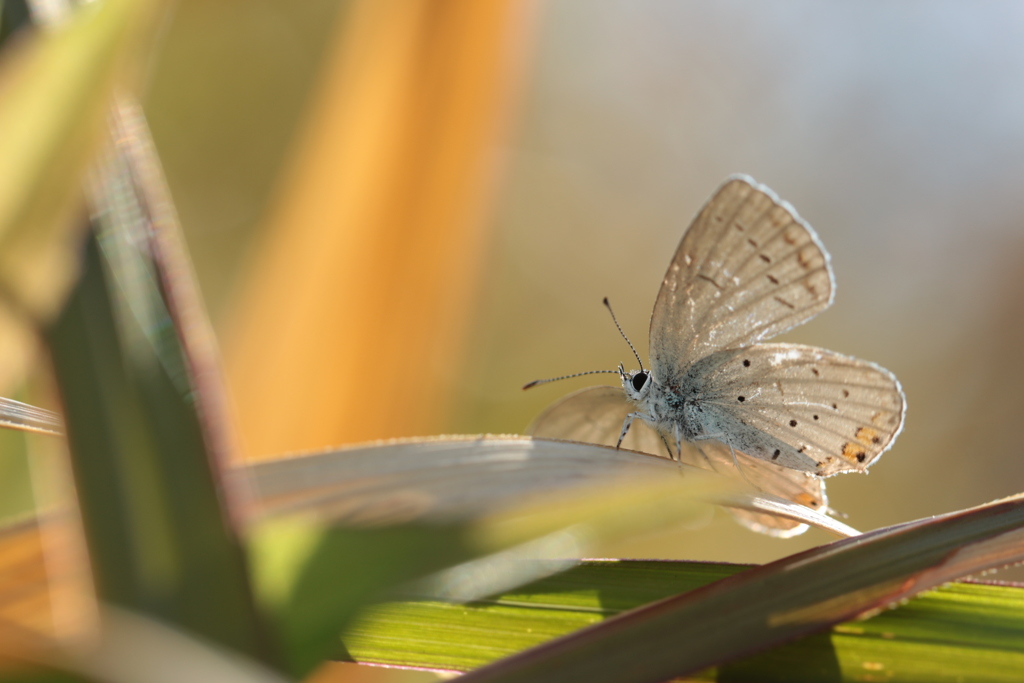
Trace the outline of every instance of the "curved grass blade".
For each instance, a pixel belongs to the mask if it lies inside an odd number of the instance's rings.
[[[525,587],[469,605],[432,601],[391,602],[373,606],[342,636],[344,660],[372,664],[464,672],[644,604],[705,585],[749,569],[743,565],[661,561],[595,560]],[[1024,587],[959,583],[921,595],[906,604],[863,621],[839,625],[829,631],[699,674],[700,679],[728,681],[844,682],[863,681],[874,677],[893,683],[969,680],[978,683],[1017,681],[1024,664]]]
[[[564,560],[589,554],[597,542],[674,523],[717,500],[741,501],[739,494],[721,490],[721,482],[706,470],[691,470],[655,457],[597,446],[514,437],[469,437],[401,441],[238,467],[233,475],[252,479],[263,501],[251,511],[253,522],[247,543],[254,562],[258,591],[280,624],[288,622],[289,652],[312,653],[296,671],[331,653],[340,628],[357,606],[397,584],[451,567],[449,573],[432,577],[429,589],[468,600],[565,568]],[[80,417],[101,435],[119,427],[99,412]],[[514,548],[515,563],[492,557],[475,565],[459,565],[475,557],[509,547]],[[104,392],[112,396],[132,394],[117,375],[105,374]],[[127,504],[117,499],[122,493],[108,487],[102,500],[113,512]],[[302,622],[307,609],[320,613],[321,625]],[[648,473],[656,483],[636,475],[631,489],[629,473]],[[191,489],[178,495],[187,504],[197,493]],[[118,548],[131,543],[128,531],[117,543]],[[132,413],[128,416],[142,426],[146,421]]]
[[[265,504],[249,535],[255,589],[268,613],[273,615],[293,674],[303,674],[336,649],[338,634],[360,608],[409,581],[518,544],[518,563],[505,563],[499,568],[504,585],[517,585],[533,578],[544,549],[527,542],[564,531],[578,553],[601,537],[660,527],[702,512],[701,491],[717,487],[711,476],[679,476],[674,464],[665,470],[657,458],[621,453],[599,446],[508,438],[408,440],[252,466],[244,471],[253,473]],[[463,587],[496,567],[492,565],[464,565],[457,570]],[[635,456],[648,467],[636,465]]]
[[[870,613],[962,576],[1024,560],[1024,498],[1020,496],[960,512],[880,530],[811,550],[720,581],[700,589],[627,612],[607,621],[469,673],[462,679],[469,683],[480,681],[563,681],[567,680],[657,682],[725,663],[823,630],[838,623]]]
[[[251,479],[260,501],[249,537],[256,592],[279,628],[292,672],[302,674],[334,649],[338,634],[356,610],[401,584],[443,570],[416,584],[399,587],[399,592],[432,592],[467,600],[566,568],[566,561],[592,553],[597,543],[662,527],[705,512],[709,504],[756,505],[758,496],[735,491],[740,482],[710,472],[653,456],[596,445],[521,437],[460,437],[393,441],[250,465],[236,472]],[[829,529],[831,521],[810,510],[797,513]],[[488,556],[504,550],[505,556]]]
[[[839,536],[857,535],[858,531],[811,509],[759,493],[739,490],[737,482],[701,469],[642,453],[589,444],[526,437],[485,435],[396,440],[252,464],[237,471],[251,483],[258,499],[254,512],[257,516],[305,512],[342,523],[386,523],[389,518],[444,520],[473,518],[505,507],[522,506],[525,496],[556,492],[634,475],[661,478],[690,478],[721,483],[708,487],[700,498],[705,502],[785,516],[814,525]],[[536,518],[557,519],[551,508],[537,509]],[[543,534],[566,526],[559,522],[545,525]],[[518,540],[537,537],[533,532]]]
[[[278,626],[292,673],[303,674],[332,651],[336,638],[355,610],[402,583],[445,569],[403,592],[433,592],[468,600],[566,568],[566,561],[590,554],[599,542],[674,524],[705,511],[709,503],[756,504],[756,496],[735,491],[738,481],[654,456],[589,444],[517,437],[464,437],[402,440],[250,465],[237,473],[251,479],[260,501],[249,539],[257,595]],[[828,528],[832,521],[809,510],[797,514]],[[506,557],[469,561],[505,549]]]

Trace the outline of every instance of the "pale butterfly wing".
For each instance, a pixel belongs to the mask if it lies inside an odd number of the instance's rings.
[[[527,428],[526,433],[537,437],[563,439],[612,446],[617,445],[625,416],[636,409],[627,402],[621,387],[597,386],[583,389],[568,395],[545,409]],[[622,444],[622,448],[668,457],[668,451],[661,436],[640,421],[634,421]]]
[[[672,384],[672,372],[717,351],[754,344],[803,323],[830,305],[833,295],[834,281],[828,256],[811,227],[769,189],[744,176],[731,176],[701,210],[683,237],[665,276],[652,314],[650,334],[651,361],[657,381]]]
[[[690,451],[710,463],[715,471],[732,476],[741,476],[764,493],[771,494],[820,512],[828,511],[828,503],[824,482],[820,477],[787,468],[752,457],[740,451],[732,451],[726,445],[716,441],[705,441],[692,444],[684,444],[684,458],[692,460],[694,455],[686,456],[686,446],[690,446]],[[806,531],[808,525],[767,514],[743,510],[729,509],[732,516],[744,526],[754,531],[772,536],[786,538],[798,535]]]
[[[905,397],[895,375],[875,364],[819,348],[789,344],[761,344],[746,348],[719,352],[697,362],[685,374],[691,379],[702,408],[702,418],[707,429],[721,433],[731,446],[763,460],[824,476],[846,471],[864,471],[887,450],[902,428],[905,414]]]
[[[625,398],[621,387],[599,386],[580,390],[561,399],[542,412],[525,431],[535,437],[564,439],[613,446],[617,443],[624,418],[635,409]],[[821,479],[758,460],[736,451],[736,457],[747,479],[763,492],[772,494],[818,511],[827,509],[824,483]],[[690,465],[711,469],[729,476],[737,476],[731,452],[721,443],[703,441],[700,445],[683,443],[681,460]],[[755,531],[779,537],[795,536],[806,531],[807,525],[770,515],[738,510],[729,511],[742,524]],[[625,448],[664,457],[671,457],[663,439],[643,422],[635,420],[621,446]]]

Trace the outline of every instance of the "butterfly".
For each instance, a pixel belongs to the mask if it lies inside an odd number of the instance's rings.
[[[900,384],[891,372],[873,363],[812,346],[763,342],[810,319],[833,303],[835,285],[829,257],[814,230],[768,188],[743,175],[730,176],[697,214],[672,258],[655,303],[650,325],[650,367],[629,371],[620,366],[617,371],[621,387],[591,387],[569,395],[545,410],[527,430],[531,435],[620,446],[679,459],[716,470],[730,469],[763,490],[818,510],[828,509],[823,478],[842,472],[864,471],[892,446],[904,423],[906,400]],[[738,512],[741,522],[756,530],[775,535],[793,535],[806,528],[792,522]],[[529,383],[525,388],[560,378]]]

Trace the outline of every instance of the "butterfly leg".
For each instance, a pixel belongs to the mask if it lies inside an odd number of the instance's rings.
[[[622,443],[628,432],[634,419],[639,418],[650,421],[651,420],[650,416],[638,412],[634,412],[628,414],[624,420],[622,430],[615,449],[620,449]]]
[[[703,448],[699,446],[695,446],[697,450],[704,459],[707,465],[707,469],[713,472],[717,472],[717,470],[714,466],[711,460],[705,452]]]
[[[680,463],[682,458],[681,454],[682,434],[681,424],[677,421],[674,425],[673,433],[676,447],[675,451],[676,453],[676,458]]]
[[[666,453],[669,455],[669,459],[671,460],[675,459],[672,449],[669,445],[668,441],[664,434],[659,431],[658,433],[661,438],[666,449]],[[678,461],[681,462],[681,459]]]

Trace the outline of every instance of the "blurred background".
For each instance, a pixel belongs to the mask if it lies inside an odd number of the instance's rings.
[[[626,332],[644,353],[650,312],[668,261],[694,213],[729,173],[746,173],[772,188],[814,226],[832,257],[838,289],[834,307],[778,340],[816,345],[877,362],[901,378],[910,405],[903,435],[867,476],[845,475],[828,480],[831,505],[864,530],[958,509],[1024,491],[1024,460],[1019,453],[1024,359],[1024,6],[1014,2],[908,1],[899,3],[630,0],[305,0],[182,0],[176,4],[153,55],[142,99],[219,339],[244,458],[263,458],[373,439],[446,433],[520,433],[538,411],[570,391],[607,379],[581,378],[521,392],[528,380],[632,362],[600,301],[609,296]],[[786,541],[755,536],[721,514],[698,529],[683,528],[608,548],[608,556],[764,562],[831,540],[817,530]],[[20,462],[0,463],[0,478],[24,477]]]

